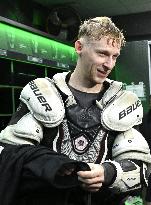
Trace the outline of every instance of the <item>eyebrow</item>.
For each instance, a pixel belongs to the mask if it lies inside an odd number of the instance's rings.
[[[104,49],[96,49],[97,52],[102,52],[106,54],[110,55],[110,52]],[[117,58],[120,54],[121,53],[116,53],[112,56],[117,56]]]

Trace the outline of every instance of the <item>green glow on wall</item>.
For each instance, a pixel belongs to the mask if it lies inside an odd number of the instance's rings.
[[[8,25],[4,23],[0,22],[0,49],[4,49],[10,51],[16,52],[18,53],[25,54],[29,56],[40,58],[67,64],[74,65],[75,65],[77,57],[74,47],[70,46],[42,36],[14,27],[12,25]]]

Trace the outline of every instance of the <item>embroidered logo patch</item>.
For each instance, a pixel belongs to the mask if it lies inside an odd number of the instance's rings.
[[[78,152],[82,152],[86,150],[84,149],[86,149],[88,145],[88,141],[86,137],[83,135],[81,136],[77,137],[79,138],[74,139],[74,144],[75,150]]]

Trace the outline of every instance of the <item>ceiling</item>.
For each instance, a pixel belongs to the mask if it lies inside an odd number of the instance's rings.
[[[151,0],[33,0],[36,2],[46,7],[51,9],[53,7],[59,5],[68,5],[74,8],[79,14],[81,18],[82,19],[98,16],[114,16],[130,14],[139,13],[144,12],[151,11]]]

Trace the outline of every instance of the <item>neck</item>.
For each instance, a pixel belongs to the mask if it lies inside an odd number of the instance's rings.
[[[86,80],[85,79],[81,74],[80,76],[80,73],[75,70],[72,74],[69,81],[69,85],[78,90],[83,92],[90,93],[99,93],[102,89],[103,91],[103,84],[93,84],[93,83]]]

